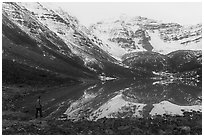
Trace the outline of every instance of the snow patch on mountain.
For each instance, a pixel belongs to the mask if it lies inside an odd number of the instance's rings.
[[[58,14],[51,9],[47,9],[46,6],[45,6],[40,3],[31,3],[33,4],[27,3],[17,3],[20,5],[24,7],[30,11],[34,16],[38,18],[39,21],[50,29],[51,31],[56,32],[57,35],[64,40],[71,50],[72,48],[71,44],[67,43],[72,39],[73,39],[72,33],[74,33],[74,30],[70,27],[69,22],[64,21]]]
[[[120,61],[121,61],[121,57],[126,53],[128,52],[124,49],[118,46],[119,45],[115,43],[108,40],[108,36],[105,34],[97,33],[93,34],[98,37],[99,39],[100,37],[101,42],[105,44],[101,44],[100,47],[102,49],[107,52],[111,55],[116,59]]]
[[[158,31],[154,31],[154,33],[150,32],[149,33],[149,34],[151,38],[150,42],[153,46],[154,47],[153,51],[156,52],[164,54],[167,54],[173,51],[180,50],[190,50],[188,49],[195,50],[201,50],[202,48],[202,41],[196,42],[198,43],[193,43],[189,45],[181,44],[182,42],[181,40],[177,41],[166,41],[166,42],[161,39],[160,36],[159,32]]]

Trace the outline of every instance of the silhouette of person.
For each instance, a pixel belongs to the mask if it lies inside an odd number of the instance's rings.
[[[36,110],[36,114],[35,115],[37,119],[38,117],[38,113],[40,113],[40,117],[42,117],[42,109],[41,100],[41,96],[38,96],[38,98],[35,105]]]

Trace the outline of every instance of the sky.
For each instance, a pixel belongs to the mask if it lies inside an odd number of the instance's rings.
[[[191,25],[195,24],[203,22],[202,21],[202,3],[200,2],[176,2],[172,3],[168,2],[161,3],[163,2],[150,2],[144,3],[140,2],[128,2],[130,3],[120,2],[114,3],[106,2],[98,3],[100,2],[93,3],[95,2],[85,2],[75,3],[71,2],[67,3],[63,2],[59,3],[52,3],[52,5],[57,6],[57,5],[61,7],[61,8],[65,10],[73,16],[77,17],[81,24],[88,26],[101,20],[109,18],[118,17],[122,14],[126,14],[128,16],[132,17],[137,16],[141,16],[166,22],[174,22],[178,23],[182,25]]]

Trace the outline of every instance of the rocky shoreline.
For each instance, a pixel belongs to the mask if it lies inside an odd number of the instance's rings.
[[[105,118],[94,121],[81,120],[81,121],[74,122],[67,120],[65,121],[59,120],[9,120],[9,118],[3,118],[3,125],[2,134],[5,135],[20,135],[18,134],[24,135],[28,134],[35,135],[54,135],[52,134],[59,135],[67,134],[76,135],[185,135],[183,134],[190,135],[202,135],[202,114],[199,112],[189,112],[182,116],[169,116],[167,115],[162,117],[160,116],[155,117],[154,119],[150,118],[145,119],[141,118],[137,118],[133,119],[129,118],[121,119],[109,119]]]

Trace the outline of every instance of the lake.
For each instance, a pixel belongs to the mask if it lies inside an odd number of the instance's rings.
[[[62,119],[66,118],[74,120],[85,119],[91,120],[95,120],[106,117],[109,118],[113,118],[118,117],[122,118],[129,117],[147,117],[151,116],[168,114],[171,115],[182,115],[184,111],[202,111],[202,85],[200,81],[192,80],[188,79],[170,80],[165,80],[143,79],[138,80],[126,79],[121,79],[123,80],[118,80],[102,82],[95,82],[84,83],[67,87],[63,87],[52,89],[41,94],[42,98],[43,110],[44,117],[49,118],[57,118]],[[21,102],[21,106],[24,111],[35,114],[34,103],[39,94],[36,94],[25,97]]]

